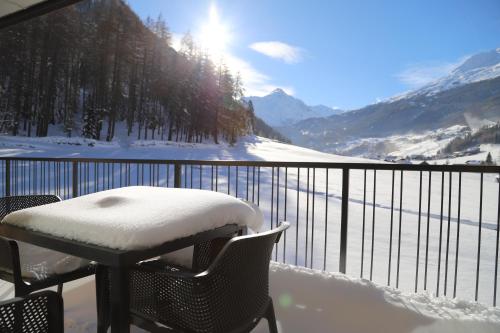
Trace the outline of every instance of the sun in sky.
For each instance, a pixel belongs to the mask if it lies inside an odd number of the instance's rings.
[[[221,21],[216,5],[212,3],[209,10],[209,15],[207,21],[202,24],[197,35],[197,38],[201,48],[216,60],[224,57],[230,42],[231,42],[232,36],[231,32],[227,23]]]

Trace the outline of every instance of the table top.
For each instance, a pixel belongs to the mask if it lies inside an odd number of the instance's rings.
[[[258,230],[263,222],[263,217],[258,207],[226,194],[210,191],[190,189],[180,189],[140,186],[133,186],[99,192],[51,204],[20,210],[7,215],[2,221],[1,226],[6,230],[20,234],[19,229],[29,230],[31,236],[41,235],[65,242],[87,244],[87,247],[106,248],[109,253],[114,249],[116,254],[124,251],[145,250],[176,240],[219,228],[230,224]]]

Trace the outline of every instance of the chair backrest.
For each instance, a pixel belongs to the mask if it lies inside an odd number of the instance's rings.
[[[11,300],[0,302],[0,332],[18,333],[27,332],[52,333],[61,333],[64,331],[63,314],[63,302],[61,296],[51,290],[31,294],[25,297],[15,298]]]
[[[269,265],[274,244],[278,242],[282,232],[290,226],[284,221],[280,226],[272,230],[254,235],[235,237],[228,242],[208,269],[204,272],[199,274],[197,278],[203,279],[204,291],[213,294],[206,298],[210,304],[208,308],[214,313],[208,314],[214,318],[224,318],[216,323],[215,331],[226,332],[246,321],[251,320],[261,314],[269,299]]]
[[[15,211],[27,208],[43,205],[60,201],[62,200],[56,195],[24,195],[22,196],[12,196],[4,197],[0,198],[0,221],[8,214]]]
[[[20,279],[21,277],[20,263],[18,250],[16,242],[0,237],[0,279],[5,280],[10,282],[14,282],[14,278]],[[15,211],[23,209],[61,201],[59,197],[55,195],[27,195],[23,196],[12,196],[0,198],[0,221],[8,214]]]

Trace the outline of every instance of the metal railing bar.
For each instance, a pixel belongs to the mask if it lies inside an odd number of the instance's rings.
[[[420,249],[421,227],[421,219],[422,197],[422,171],[420,171],[419,174],[419,198],[418,217],[418,221],[417,242],[417,248],[416,261],[415,282],[415,286],[414,291],[417,292],[418,288],[419,265],[420,257]]]
[[[477,173],[500,173],[500,166],[478,165],[431,165],[413,164],[409,165],[386,163],[356,163],[334,162],[294,162],[272,161],[245,161],[223,160],[176,160],[154,159],[107,159],[85,158],[48,158],[26,157],[0,157],[0,160],[23,161],[64,161],[93,162],[97,161],[101,163],[130,163],[163,164],[173,164],[178,163],[192,165],[210,165],[227,166],[227,165],[236,166],[286,167],[345,169],[361,170],[365,169],[372,170],[393,170],[416,171],[462,172]]]
[[[246,199],[248,202],[249,198],[249,166],[247,166],[246,169]],[[279,182],[279,168],[278,170],[278,184]]]
[[[397,261],[396,282],[396,288],[400,287],[399,286],[400,267],[401,247],[401,243],[402,217],[403,211],[402,207],[403,201],[403,172],[401,169],[400,176],[400,195],[399,216],[399,221],[398,236],[398,240]]]
[[[439,297],[440,283],[441,262],[442,248],[442,233],[443,221],[444,199],[444,183],[445,179],[444,176],[444,172],[441,172],[441,189],[440,216],[439,237],[438,263],[437,270],[437,278],[436,293],[436,297]]]
[[[479,301],[478,300],[479,280],[480,268],[481,246],[482,224],[482,220],[483,198],[483,184],[484,176],[482,172],[480,175],[480,193],[479,214],[478,239],[477,261],[476,274],[475,296],[475,301]]]
[[[287,208],[288,188],[288,169],[289,168],[285,167],[285,179],[284,198],[284,221],[287,221]],[[286,229],[283,236],[283,263],[286,263],[286,248],[287,234]],[[255,172],[255,168],[254,166],[254,170]],[[255,173],[254,171],[254,175],[255,177]]]
[[[255,203],[255,166],[253,166],[252,169],[252,203]]]
[[[314,167],[312,176],[313,176],[312,198],[311,227],[311,253],[310,258],[311,256],[310,264],[310,268],[313,268],[314,252],[314,241],[315,221],[315,206],[316,188],[315,184],[316,174],[316,170]]]
[[[239,168],[240,167],[236,166],[235,175],[236,180],[234,181],[236,181],[235,186],[235,192],[236,192],[235,196],[238,197],[238,193],[239,177]]]
[[[280,169],[278,166],[277,171],[276,191],[276,216],[275,223],[277,227],[279,224],[279,204],[280,184]],[[276,244],[275,249],[275,261],[277,261],[279,248],[278,244]],[[247,168],[247,201],[248,199],[248,166]]]
[[[323,254],[324,259],[323,266],[323,270],[326,271],[327,245],[328,225],[328,203],[329,194],[328,196],[329,188],[329,169],[326,169],[325,172],[326,176],[325,185],[325,211],[324,242],[324,256]]]
[[[308,250],[309,230],[309,212],[310,192],[310,168],[307,168],[307,177],[306,206],[306,219],[305,240],[305,262],[304,266],[307,267],[308,257]]]
[[[392,170],[391,191],[391,205],[390,220],[390,224],[389,245],[389,250],[388,267],[388,271],[387,286],[391,285],[390,284],[391,278],[392,252],[393,234],[394,210],[394,196],[395,188],[394,190],[395,176],[395,170]]]
[[[295,250],[295,265],[299,264],[298,263],[298,251],[299,223],[299,216],[300,188],[300,168],[297,168],[297,186],[296,191],[297,195],[296,208],[296,223],[295,227],[296,231]]]
[[[495,262],[494,284],[493,299],[493,306],[496,306],[497,289],[498,279],[498,266],[499,252],[500,230],[500,182],[498,182],[498,205],[497,220],[496,241]],[[499,177],[500,180],[500,174],[498,177]]]
[[[454,286],[453,297],[456,297],[457,281],[458,266],[459,250],[460,225],[461,211],[461,192],[462,178],[462,174],[463,173],[459,172],[458,189],[458,201],[457,206],[458,204],[457,215],[457,223],[456,240],[455,261],[454,282]],[[500,205],[499,207],[499,215],[500,213]],[[497,249],[498,251],[498,247],[497,245]],[[500,190],[499,193],[500,195]]]
[[[447,234],[446,248],[445,263],[445,269],[444,290],[444,294],[446,297],[447,293],[447,288],[448,272],[449,254],[450,236],[451,218],[451,214],[452,192],[452,174],[450,171],[449,176],[449,186],[448,209],[448,213]]]
[[[362,223],[362,230],[361,251],[361,260],[360,277],[363,278],[364,266],[364,259],[365,237],[365,233],[366,211],[366,199],[367,175],[367,171],[365,168],[364,172],[363,181],[363,202]]]
[[[372,223],[372,227],[371,248],[370,269],[370,280],[372,280],[373,276],[373,265],[374,251],[375,241],[374,243],[375,237],[375,227],[376,207],[376,188],[377,170],[374,170],[373,175],[373,198]]]
[[[347,267],[347,253],[348,231],[348,217],[349,189],[350,169],[344,168],[342,171],[342,191],[341,214],[341,219],[340,242],[339,269],[340,272],[345,274]]]

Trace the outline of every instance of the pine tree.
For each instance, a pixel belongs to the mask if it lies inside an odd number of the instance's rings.
[[[250,119],[251,128],[251,132],[254,133],[255,133],[256,122],[256,118],[254,109],[253,102],[250,100],[249,99],[247,107]]]
[[[84,118],[84,122],[82,132],[82,136],[86,138],[93,139],[98,139],[98,127],[96,113],[94,109],[90,108],[89,108],[85,114]]]
[[[486,165],[491,165],[495,164],[493,162],[492,156],[490,152],[488,152],[485,162]]]

